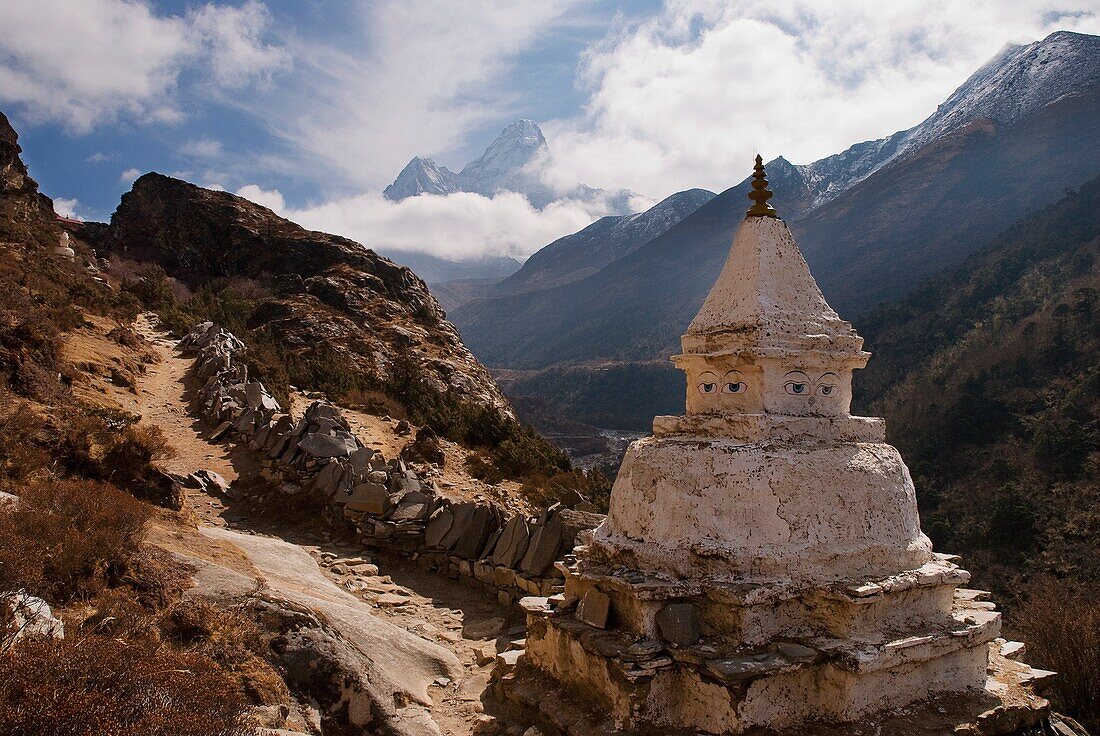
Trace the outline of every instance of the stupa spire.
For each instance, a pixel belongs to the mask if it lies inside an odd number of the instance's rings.
[[[762,158],[758,153],[755,160],[752,189],[747,195],[754,203],[747,211],[746,218],[757,217],[765,217],[778,218],[778,213],[767,201],[775,195],[770,191]]]

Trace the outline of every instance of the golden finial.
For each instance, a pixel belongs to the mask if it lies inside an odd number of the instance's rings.
[[[746,218],[753,217],[767,217],[778,218],[778,212],[766,201],[773,197],[773,193],[768,188],[768,183],[762,158],[759,154],[755,157],[755,162],[752,185],[752,190],[747,195],[754,203],[747,211]]]

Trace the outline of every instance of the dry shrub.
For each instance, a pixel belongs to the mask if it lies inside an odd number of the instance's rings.
[[[270,635],[265,633],[250,615],[246,607],[223,608],[202,599],[181,600],[162,617],[161,629],[165,637],[178,646],[208,658],[215,662],[234,679],[250,701],[259,704],[285,703],[290,699],[290,694],[283,679],[270,664]]]
[[[63,640],[24,641],[0,659],[0,718],[5,736],[77,736],[107,734],[114,736],[147,736],[154,733],[177,736],[242,736],[256,732],[245,723],[246,701],[236,684],[212,660],[195,653],[179,652],[148,639],[127,641],[100,635],[70,636]]]
[[[174,456],[175,452],[161,429],[155,425],[129,424],[126,419],[113,418],[108,421],[100,417],[75,414],[64,418],[57,446],[55,467],[60,473],[110,482],[138,498],[175,508],[172,484],[159,469],[158,464]]]
[[[174,457],[175,453],[161,428],[154,425],[137,424],[128,426],[120,433],[113,437],[105,449],[102,460],[102,477],[124,487],[149,481],[151,472],[158,463]]]
[[[0,388],[0,439],[0,477],[22,482],[42,470],[49,460],[49,456],[35,440],[42,430],[43,419],[31,408],[29,403],[17,400],[9,393]]]
[[[114,327],[106,336],[120,345],[135,350],[144,346],[145,342],[143,338],[132,329],[122,325]]]
[[[1030,664],[1059,672],[1048,694],[1060,710],[1078,719],[1093,733],[1100,729],[1100,598],[1071,592],[1064,584],[1045,577],[1031,586],[1026,599],[1013,616],[1013,622],[1027,643]]]
[[[134,595],[130,590],[121,587],[103,591],[97,599],[95,612],[81,623],[81,630],[94,634],[124,640],[146,639],[156,642],[160,641],[160,631],[157,625],[157,618]]]
[[[142,604],[158,608],[162,608],[178,598],[192,583],[192,575],[195,571],[194,567],[181,561],[169,553],[159,548],[147,545],[143,545],[138,552],[129,560],[121,580],[132,590]]]
[[[351,408],[361,410],[377,416],[388,416],[399,419],[406,419],[408,413],[402,404],[381,391],[358,388],[353,388],[340,397],[340,403]]]
[[[20,495],[20,503],[12,512],[0,514],[0,589],[25,589],[55,604],[62,604],[77,598],[87,599],[121,577],[138,551],[150,513],[149,507],[111,486],[90,481],[50,480],[28,485]]]

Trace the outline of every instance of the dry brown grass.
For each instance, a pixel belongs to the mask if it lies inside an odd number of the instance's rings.
[[[42,417],[32,408],[30,403],[16,398],[9,392],[0,387],[0,437],[6,438],[0,444],[0,479],[7,478],[19,482],[25,481],[45,467],[50,458],[40,442],[35,441],[42,430]]]
[[[165,637],[178,646],[216,662],[238,685],[250,701],[259,704],[284,703],[291,698],[284,680],[269,663],[271,633],[263,630],[250,615],[247,607],[239,606],[225,608],[203,600],[182,600],[166,612],[161,621],[161,629]]]
[[[0,720],[5,736],[148,736],[155,734],[178,736],[242,736],[256,733],[245,721],[246,702],[235,682],[210,659],[199,654],[179,651],[149,639],[125,639],[95,634],[71,635],[63,640],[23,641],[0,658]]]
[[[150,508],[112,486],[92,481],[48,480],[28,485],[21,490],[19,504],[14,510],[0,514],[0,589],[25,589],[54,603],[65,603],[75,599],[88,599],[122,577],[139,550]]]
[[[1012,619],[1028,646],[1030,664],[1059,672],[1048,694],[1058,709],[1078,719],[1094,734],[1100,729],[1100,597],[1072,593],[1065,585],[1045,577],[1031,586],[1026,601],[1019,606]]]

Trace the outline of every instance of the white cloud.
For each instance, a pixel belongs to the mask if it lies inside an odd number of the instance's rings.
[[[693,185],[720,190],[743,179],[756,147],[768,158],[779,155],[801,164],[840,151],[858,141],[882,137],[915,124],[933,112],[951,91],[1009,40],[1032,41],[1060,28],[1100,31],[1097,0],[1085,0],[1090,12],[1067,16],[1053,12],[1062,6],[1055,1],[931,0],[895,4],[872,0],[756,2],[749,0],[670,0],[656,18],[620,27],[586,53],[579,78],[591,93],[583,114],[554,121],[544,126],[563,176],[601,187],[624,186],[659,197]]]
[[[96,164],[105,162],[115,157],[115,154],[105,154],[101,152],[96,152],[85,158],[86,162]]]
[[[59,197],[53,199],[53,207],[56,214],[62,217],[83,221],[85,219],[77,213],[77,208],[80,206],[78,200],[74,198],[63,198]]]
[[[203,47],[210,64],[214,79],[220,86],[230,89],[239,89],[253,83],[263,86],[270,84],[273,74],[289,65],[291,58],[285,49],[264,43],[263,36],[270,22],[269,12],[259,0],[250,0],[238,8],[208,4],[188,16],[197,45]]]
[[[513,58],[543,34],[547,33],[575,0],[550,3],[539,0],[515,0],[505,3],[482,0],[458,3],[441,0],[381,0],[361,5],[362,14],[351,21],[361,45],[342,44],[338,49],[324,39],[303,39],[295,56],[299,62],[293,79],[281,84],[275,107],[262,115],[271,127],[302,158],[337,176],[342,183],[359,188],[382,188],[415,154],[436,155],[465,142],[466,136],[490,119],[496,120],[518,101],[501,84]]]
[[[142,173],[138,168],[129,168],[121,173],[119,179],[121,183],[129,184],[136,180]]]
[[[280,215],[285,209],[286,205],[283,196],[278,190],[265,190],[259,186],[254,184],[250,184],[244,186],[237,190],[236,194],[262,206],[266,207]]]
[[[38,0],[34,2],[0,2],[0,100],[21,106],[32,121],[56,121],[81,134],[100,123],[126,115],[143,122],[177,123],[185,116],[176,98],[183,69],[192,67],[221,87],[239,87],[254,81],[263,82],[288,62],[286,51],[264,44],[261,38],[270,20],[262,3],[252,0],[237,8],[208,4],[183,16],[159,16],[142,0]]]
[[[554,203],[540,211],[533,208],[521,194],[505,193],[489,198],[474,193],[458,193],[447,196],[422,195],[394,203],[376,193],[369,193],[300,209],[290,209],[282,214],[308,228],[344,235],[375,249],[427,252],[451,260],[462,260],[488,254],[512,255],[524,257],[543,245],[586,226],[606,212],[593,210],[591,205],[571,200]]]
[[[221,141],[205,138],[189,141],[181,146],[180,151],[187,155],[202,158],[218,158],[222,153],[222,146]]]

